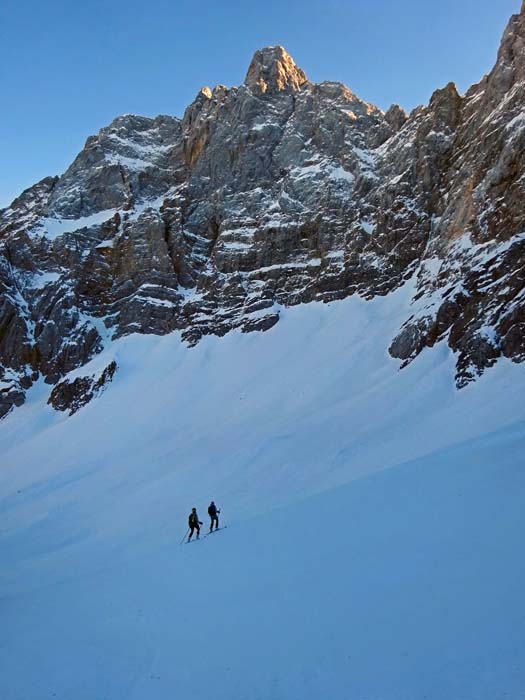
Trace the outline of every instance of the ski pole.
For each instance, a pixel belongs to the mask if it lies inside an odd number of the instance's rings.
[[[181,546],[182,544],[186,538],[189,532],[190,528],[188,526],[188,529],[185,534],[180,543]]]

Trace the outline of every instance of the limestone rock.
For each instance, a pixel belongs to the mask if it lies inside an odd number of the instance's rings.
[[[385,114],[385,119],[394,131],[398,131],[404,125],[408,118],[406,111],[397,104],[392,104]]]
[[[445,341],[457,354],[457,385],[462,386],[503,357],[524,362],[525,176],[524,59],[525,13],[511,17],[494,69],[461,97],[452,83],[434,92],[429,104],[408,115],[395,104],[384,114],[338,82],[311,83],[281,46],[256,51],[243,86],[202,88],[181,120],[166,115],[152,119],[130,115],[119,117],[92,138],[62,177],[43,179],[0,212],[0,416],[24,400],[25,393],[39,375],[54,386],[51,405],[68,409],[95,395],[97,377],[66,378],[116,338],[132,332],[164,334],[177,330],[190,346],[207,334],[223,335],[236,327],[244,332],[269,330],[279,319],[279,307],[313,301],[332,301],[357,293],[366,298],[387,294],[412,277],[415,288],[410,314],[389,347],[403,365],[414,360],[422,349]]]
[[[259,94],[271,94],[284,91],[298,91],[307,80],[305,73],[297,66],[291,57],[281,45],[274,47],[267,47],[256,52],[248,69],[244,83]]]
[[[90,402],[93,398],[101,393],[112,380],[117,368],[116,362],[112,361],[96,378],[94,375],[77,377],[71,380],[65,380],[58,383],[52,390],[48,403],[53,406],[56,410],[67,411],[72,415],[77,412],[80,408]]]

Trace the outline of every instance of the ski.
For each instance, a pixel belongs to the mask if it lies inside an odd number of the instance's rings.
[[[210,535],[215,533],[216,532],[227,528],[227,526],[223,526],[205,534],[205,538],[206,537]]]

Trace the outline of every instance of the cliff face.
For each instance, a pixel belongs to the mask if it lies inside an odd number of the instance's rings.
[[[428,106],[407,115],[395,105],[384,114],[339,83],[312,84],[281,46],[256,51],[242,87],[202,89],[181,120],[163,115],[154,119],[124,115],[86,142],[85,147],[62,177],[41,180],[0,213],[0,416],[24,401],[25,392],[40,375],[54,388],[51,400],[57,408],[79,407],[84,400],[64,375],[83,364],[115,337],[134,332],[163,334],[179,329],[185,342],[194,343],[205,334],[268,329],[278,321],[280,305],[336,300],[355,293],[368,297],[387,294],[411,277],[415,283],[411,313],[390,346],[390,353],[404,364],[414,359],[423,348],[445,339],[457,353],[457,385],[464,386],[503,355],[517,361],[525,360],[525,211],[522,204],[525,187],[525,8],[510,20],[493,71],[461,97],[452,83],[434,93]],[[115,368],[89,380],[98,390]]]

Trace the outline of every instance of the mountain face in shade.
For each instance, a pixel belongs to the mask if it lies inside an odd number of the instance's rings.
[[[183,342],[195,345],[204,334],[224,335],[233,329],[264,332],[278,322],[281,307],[315,301],[331,302],[356,294],[367,298],[388,294],[404,284],[413,284],[413,297],[405,319],[385,349],[404,366],[426,348],[445,341],[456,354],[456,385],[461,388],[503,357],[519,363],[525,359],[525,7],[509,20],[494,69],[461,97],[452,83],[434,93],[428,106],[415,109],[409,116],[396,104],[385,113],[360,99],[340,82],[311,83],[282,47],[268,47],[256,52],[241,87],[202,88],[182,118],[121,115],[88,142],[63,176],[44,178],[0,212],[0,416],[24,402],[26,392],[41,376],[49,386],[50,401],[57,409],[75,411],[108,385],[117,367],[107,367],[97,376],[84,377],[79,368],[116,338],[129,333],[164,334],[179,330]]]

